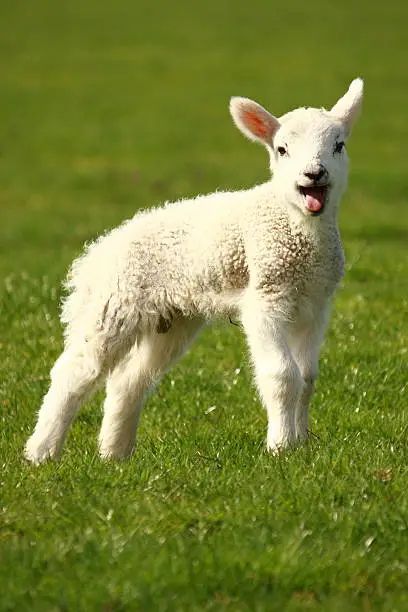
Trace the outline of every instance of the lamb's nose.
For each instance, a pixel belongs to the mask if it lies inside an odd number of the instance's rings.
[[[311,180],[315,182],[319,182],[326,174],[327,176],[327,171],[325,167],[322,165],[320,165],[318,170],[309,172],[304,172],[304,175]]]

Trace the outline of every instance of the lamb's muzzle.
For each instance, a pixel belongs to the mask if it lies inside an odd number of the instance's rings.
[[[312,183],[316,185],[327,182],[328,172],[326,168],[321,164],[319,164],[317,169],[315,169],[312,171],[309,170],[304,172],[304,174]]]
[[[300,193],[304,198],[305,209],[313,216],[317,216],[323,213],[329,193],[330,184],[329,183],[329,173],[326,167],[321,163],[310,164],[303,174],[302,180],[297,186]]]

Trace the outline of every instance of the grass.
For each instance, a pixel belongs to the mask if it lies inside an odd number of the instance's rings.
[[[408,521],[407,471],[408,225],[406,156],[408,87],[407,4],[392,0],[386,6],[366,1],[276,3],[264,1],[199,3],[129,0],[56,3],[49,0],[18,0],[3,6],[0,27],[0,276],[0,611],[40,611],[290,611],[304,610],[401,612],[408,609],[407,525]],[[226,108],[230,94],[256,98],[278,115],[297,105],[331,105],[359,73],[366,78],[367,96],[364,112],[350,146],[352,169],[350,188],[342,207],[341,224],[349,270],[337,299],[321,362],[321,376],[312,407],[312,444],[274,459],[264,451],[266,419],[253,390],[242,334],[238,328],[223,322],[206,331],[186,358],[164,380],[143,414],[136,454],[127,462],[102,464],[95,452],[101,397],[86,406],[73,427],[60,462],[37,469],[23,463],[22,450],[48,382],[48,372],[63,343],[58,318],[61,279],[83,243],[147,205],[218,188],[239,188],[267,177],[265,153],[244,140],[232,126]]]

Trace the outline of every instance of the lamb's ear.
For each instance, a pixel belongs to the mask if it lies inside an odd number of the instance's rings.
[[[363,81],[360,77],[352,81],[346,94],[338,100],[338,101],[333,107],[330,112],[344,123],[347,135],[351,132],[352,127],[360,112],[363,98]]]
[[[271,145],[275,133],[280,126],[279,121],[260,105],[250,99],[239,97],[232,97],[230,103],[230,111],[235,124],[245,136],[254,141],[258,141],[265,145]]]

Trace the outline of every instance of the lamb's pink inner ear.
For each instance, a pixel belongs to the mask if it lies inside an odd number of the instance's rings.
[[[268,135],[268,127],[265,123],[256,113],[246,110],[242,111],[242,118],[244,122],[247,126],[250,131],[256,136],[260,138],[266,138]]]
[[[247,98],[233,97],[230,102],[230,111],[234,122],[240,131],[251,140],[260,142],[266,146],[270,146],[275,132],[279,127],[279,121],[265,109],[257,103]]]

